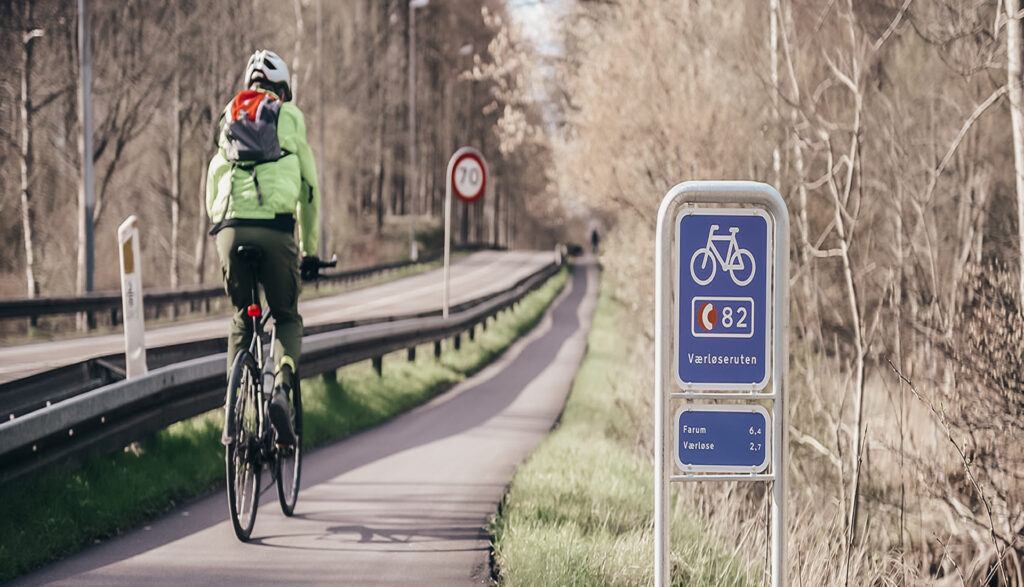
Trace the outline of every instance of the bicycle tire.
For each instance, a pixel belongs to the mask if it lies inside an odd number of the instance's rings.
[[[298,372],[294,377],[295,384],[290,392],[290,399],[292,406],[292,423],[296,441],[295,446],[285,447],[279,446],[277,450],[276,469],[278,496],[282,511],[288,517],[293,515],[299,492],[301,474],[302,454],[301,446],[302,438],[302,407],[300,386]]]
[[[739,249],[734,256],[731,269],[729,270],[730,276],[735,284],[742,287],[750,283],[753,279],[756,272],[756,264],[752,253],[746,249]],[[747,268],[749,266],[749,274],[744,278],[736,276],[738,272]],[[737,258],[739,261],[738,265],[736,262]],[[744,261],[744,257],[748,260]]]
[[[691,258],[689,266],[692,279],[699,285],[704,286],[712,282],[715,276],[717,268],[716,260],[712,251],[707,248],[702,248],[695,251]],[[705,256],[700,267],[700,272],[705,272],[705,268],[710,260],[710,271],[705,278],[699,277],[695,264],[699,255]]]
[[[260,373],[254,358],[246,349],[237,355],[232,367],[229,380],[225,420],[225,435],[228,440],[225,455],[229,509],[234,530],[238,539],[244,542],[248,541],[253,528],[259,503],[262,466],[260,452],[260,420],[259,389]]]

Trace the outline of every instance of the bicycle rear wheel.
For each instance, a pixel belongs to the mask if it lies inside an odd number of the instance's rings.
[[[227,490],[231,517],[236,536],[243,542],[248,540],[254,525],[259,500],[261,479],[259,383],[260,374],[254,359],[246,349],[237,355],[230,374],[226,407],[225,436],[228,441],[226,448]]]
[[[277,485],[279,501],[283,512],[286,516],[291,516],[294,512],[299,490],[301,470],[302,414],[302,408],[300,386],[298,372],[294,377],[294,385],[290,393],[290,398],[292,409],[292,423],[297,443],[293,446],[278,446],[277,459]]]

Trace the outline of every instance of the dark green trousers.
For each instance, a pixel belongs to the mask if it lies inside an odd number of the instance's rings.
[[[227,361],[229,370],[238,351],[248,347],[253,331],[251,318],[247,316],[247,307],[254,302],[253,295],[254,278],[262,285],[265,299],[276,326],[276,340],[273,351],[275,366],[278,371],[287,356],[296,368],[301,354],[303,322],[296,308],[300,291],[299,257],[298,248],[293,235],[282,231],[260,227],[229,227],[221,230],[215,237],[227,294],[236,310],[229,328]],[[253,245],[261,247],[264,253],[261,263],[253,270],[238,258],[235,251],[239,245]]]

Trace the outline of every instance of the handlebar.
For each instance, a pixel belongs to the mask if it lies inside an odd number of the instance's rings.
[[[319,263],[317,268],[333,268],[337,266],[338,260],[336,254],[332,254],[331,261],[323,261],[318,259]]]
[[[326,268],[332,268],[337,266],[338,259],[335,253],[329,261],[324,261],[314,257],[303,259],[300,269],[301,276],[303,281],[311,281],[320,278],[320,270]]]

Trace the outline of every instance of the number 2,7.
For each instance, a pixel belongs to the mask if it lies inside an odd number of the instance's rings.
[[[753,452],[758,452],[762,450],[762,443],[760,443],[750,442],[749,447],[750,445],[750,451]]]

